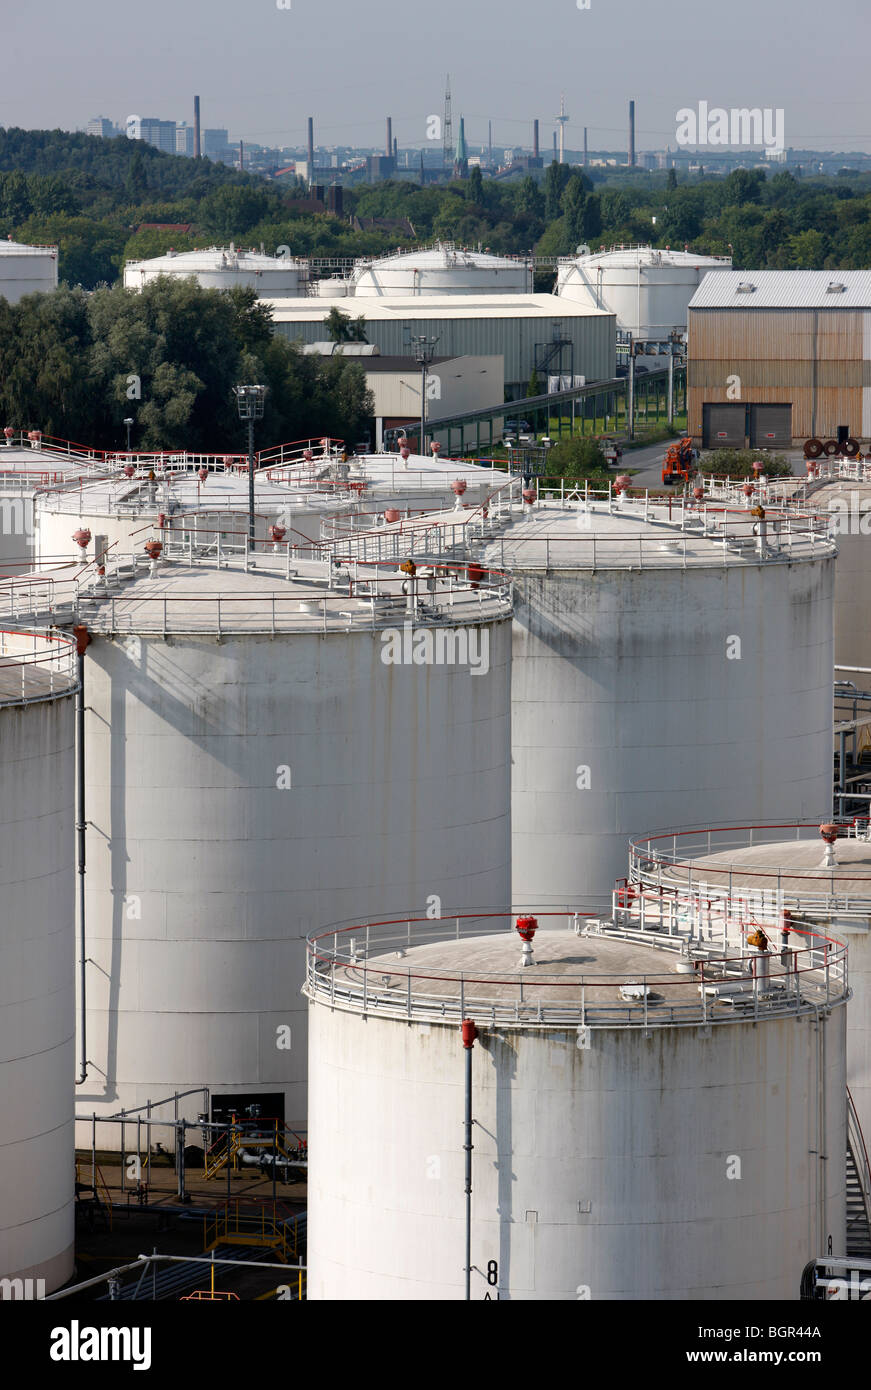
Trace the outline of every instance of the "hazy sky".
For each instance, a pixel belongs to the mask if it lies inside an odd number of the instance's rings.
[[[567,147],[578,147],[587,124],[591,148],[625,148],[627,99],[636,98],[638,149],[675,145],[675,112],[705,99],[711,106],[784,108],[785,145],[871,151],[871,99],[866,71],[871,44],[871,0],[588,0],[590,9],[578,9],[579,0],[349,0],[275,0],[57,0],[14,5],[5,0],[2,24],[3,78],[0,88],[0,125],[75,129],[99,113],[122,123],[130,113],[191,122],[193,93],[201,94],[204,127],[228,127],[231,136],[269,144],[304,143],[306,115],[314,115],[316,144],[382,144],[387,113],[400,146],[424,141],[427,115],[442,112],[446,73],[450,72],[455,122],[464,113],[470,144],[483,143],[492,117],[495,147],[531,143],[531,121],[540,117],[542,145],[549,146],[561,91],[566,93]]]

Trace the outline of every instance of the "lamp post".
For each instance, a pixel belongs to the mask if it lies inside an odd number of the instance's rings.
[[[131,453],[131,430],[135,420],[131,417],[127,417],[123,421],[124,426],[126,427],[127,437],[127,453]]]
[[[235,395],[240,420],[247,422],[248,430],[248,472],[249,494],[249,548],[253,553],[255,534],[255,497],[254,474],[254,421],[263,418],[265,397],[268,388],[264,385],[237,385],[233,389]]]
[[[410,340],[412,345],[414,357],[421,369],[420,433],[420,454],[425,452],[426,399],[428,366],[432,361],[439,338],[429,338],[423,335],[413,335]]]

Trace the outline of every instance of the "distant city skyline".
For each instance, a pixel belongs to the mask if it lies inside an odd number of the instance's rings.
[[[34,128],[84,128],[97,111],[120,123],[133,113],[191,122],[194,91],[201,95],[203,124],[227,126],[234,138],[275,146],[305,144],[305,117],[315,115],[317,143],[379,146],[387,113],[400,146],[423,142],[428,117],[441,114],[446,74],[450,71],[455,123],[462,113],[470,146],[484,145],[492,120],[494,146],[530,145],[532,120],[539,117],[543,150],[549,146],[561,92],[566,92],[566,147],[580,148],[586,124],[591,147],[625,149],[628,100],[636,99],[638,151],[674,145],[678,111],[705,101],[713,106],[783,108],[787,147],[871,152],[871,97],[859,74],[853,84],[837,80],[837,52],[852,57],[868,50],[871,26],[866,0],[738,0],[701,14],[682,0],[628,6],[597,0],[581,11],[576,0],[541,0],[532,24],[528,6],[515,0],[484,8],[453,0],[413,8],[396,0],[372,0],[364,9],[348,0],[292,0],[289,9],[261,0],[243,10],[226,0],[155,0],[143,11],[108,0],[89,0],[84,8],[50,0],[38,8],[20,7],[4,16],[5,77],[0,99],[0,125]]]

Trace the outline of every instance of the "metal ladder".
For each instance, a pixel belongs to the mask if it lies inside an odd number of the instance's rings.
[[[862,1131],[849,1087],[847,1093],[846,1203],[847,1213],[846,1252],[848,1256],[871,1257],[871,1169]]]

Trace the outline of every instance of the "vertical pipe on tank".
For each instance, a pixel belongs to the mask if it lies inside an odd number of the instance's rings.
[[[79,927],[80,933],[80,1033],[81,1043],[80,1070],[76,1085],[82,1084],[87,1077],[86,1018],[86,966],[85,911],[86,813],[85,800],[85,698],[84,653],[91,640],[86,625],[78,625],[72,629],[76,639],[78,676],[78,688],[76,698],[76,754],[77,806],[76,819]]]
[[[470,1019],[464,1019],[461,1026],[462,1041],[465,1054],[465,1119],[464,1123],[465,1137],[464,1147],[465,1159],[465,1301],[471,1301],[471,1208],[472,1174],[472,1049],[478,1034],[474,1021]]]

